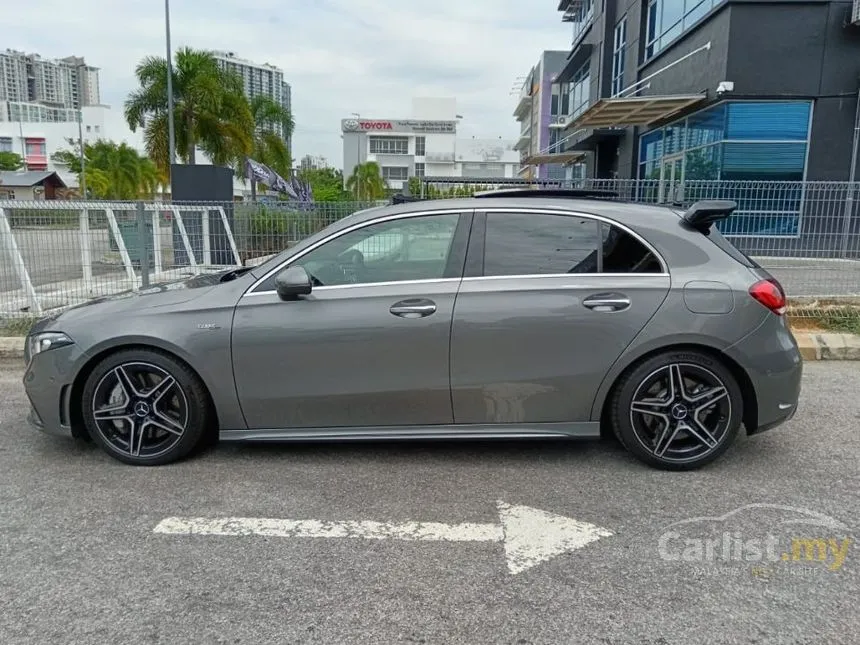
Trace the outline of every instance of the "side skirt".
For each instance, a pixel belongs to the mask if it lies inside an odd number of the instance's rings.
[[[444,425],[417,427],[412,426],[344,427],[282,429],[267,429],[221,430],[219,436],[221,441],[267,441],[278,442],[301,441],[368,441],[440,439],[449,440],[464,439],[468,440],[487,439],[535,439],[544,438],[591,439],[600,437],[600,424],[596,422],[580,422],[576,423],[545,423],[525,425],[497,424]]]

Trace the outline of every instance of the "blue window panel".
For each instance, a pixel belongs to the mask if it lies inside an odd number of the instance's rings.
[[[659,160],[663,155],[663,130],[659,129],[648,133],[642,136],[640,140],[640,162],[646,162]]]
[[[694,181],[719,180],[721,171],[721,158],[722,146],[718,144],[713,145],[686,152],[684,177],[686,181]]]
[[[807,141],[811,106],[811,102],[734,102],[729,104],[728,111],[726,138],[730,140],[792,140]]]
[[[684,143],[685,121],[681,120],[675,124],[667,126],[665,130],[663,153],[665,155],[670,155],[682,152],[685,148]]]
[[[806,152],[806,143],[724,143],[721,178],[727,180],[803,181]]]
[[[727,107],[725,103],[697,113],[688,118],[686,149],[715,143],[724,139]]]
[[[687,0],[687,12],[684,18],[684,29],[688,29],[706,14],[712,7],[714,3],[709,0]]]

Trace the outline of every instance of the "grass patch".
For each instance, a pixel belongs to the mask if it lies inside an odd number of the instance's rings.
[[[17,317],[13,318],[0,319],[0,336],[5,337],[19,337],[26,336],[33,325],[38,319],[37,317]]]
[[[860,309],[853,308],[845,312],[829,312],[817,320],[821,326],[830,331],[845,333],[850,333],[860,335]]]

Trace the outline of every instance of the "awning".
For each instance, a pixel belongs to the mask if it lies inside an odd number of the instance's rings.
[[[644,96],[600,99],[570,123],[567,127],[585,127],[646,126],[669,118],[704,101],[707,95],[699,94],[698,95]]]
[[[537,154],[526,157],[521,163],[525,166],[529,166],[549,164],[571,164],[580,160],[586,156],[586,151],[569,151],[561,153],[553,153]]]

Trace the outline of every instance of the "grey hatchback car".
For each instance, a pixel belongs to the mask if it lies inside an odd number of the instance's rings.
[[[211,437],[226,441],[322,441],[415,439],[594,438],[612,432],[629,452],[650,466],[674,470],[698,468],[723,454],[741,430],[754,434],[783,423],[796,414],[803,362],[784,318],[786,297],[778,281],[726,241],[714,225],[737,208],[733,202],[699,202],[687,210],[627,203],[590,192],[515,190],[486,193],[469,199],[409,202],[366,210],[342,219],[257,267],[243,267],[89,302],[37,322],[27,339],[25,386],[31,404],[30,423],[47,432],[95,441],[112,457],[133,465],[159,465],[183,458]]]

